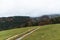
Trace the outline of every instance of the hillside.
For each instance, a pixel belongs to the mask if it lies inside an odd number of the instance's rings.
[[[50,25],[40,26],[41,28],[30,35],[25,37],[23,40],[60,40],[60,24],[52,24],[54,25]]]
[[[50,24],[55,24],[60,23],[60,14],[56,14],[52,15],[44,15],[39,17],[35,17],[23,16],[17,16],[5,17],[0,17],[0,31],[5,30],[11,29],[24,27],[33,26],[38,26]]]
[[[8,30],[2,31],[0,31],[0,40],[6,40],[6,39],[15,35],[20,34],[30,29],[37,28],[35,27],[26,27],[24,28],[17,28]]]
[[[39,29],[28,36],[27,36],[21,40],[60,40],[60,24],[50,24],[52,25],[39,26],[38,27],[39,27],[41,28]],[[0,31],[0,40],[4,40],[15,35],[20,34],[30,29],[37,28],[37,27],[37,26],[33,26],[32,27],[28,27],[20,28],[13,29],[2,31]]]

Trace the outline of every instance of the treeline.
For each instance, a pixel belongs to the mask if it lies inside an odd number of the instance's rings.
[[[31,21],[30,17],[24,16],[15,16],[13,17],[4,17],[0,18],[0,30],[12,29],[13,28],[25,27],[30,25]]]
[[[32,26],[38,26],[50,24],[55,24],[60,23],[60,16],[56,15],[44,15],[40,17],[33,17],[23,16],[19,16],[7,17],[1,17],[0,20],[0,30],[5,30],[15,28],[25,27]]]

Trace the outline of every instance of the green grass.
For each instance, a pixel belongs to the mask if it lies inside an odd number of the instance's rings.
[[[30,35],[22,39],[23,40],[60,40],[60,24],[52,24],[54,25],[50,25],[40,26],[41,28],[38,30],[34,32]]]
[[[0,32],[0,40],[5,40],[10,37],[15,35],[20,34],[30,29],[34,28],[36,27],[27,27],[25,28],[18,28],[9,30],[1,31]]]

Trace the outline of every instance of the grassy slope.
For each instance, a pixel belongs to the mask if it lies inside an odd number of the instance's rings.
[[[60,40],[60,24],[54,24],[56,25],[51,25],[41,26],[41,28],[35,32],[28,36],[23,39],[24,40]]]
[[[36,27],[27,27],[25,28],[18,28],[9,30],[1,31],[0,32],[0,40],[5,40],[5,39],[15,35],[20,34],[30,29],[35,28]]]

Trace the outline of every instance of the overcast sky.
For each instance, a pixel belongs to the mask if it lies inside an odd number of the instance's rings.
[[[14,15],[23,16],[40,16],[46,14],[60,14],[60,0],[0,0],[0,17],[5,16],[16,16]]]

